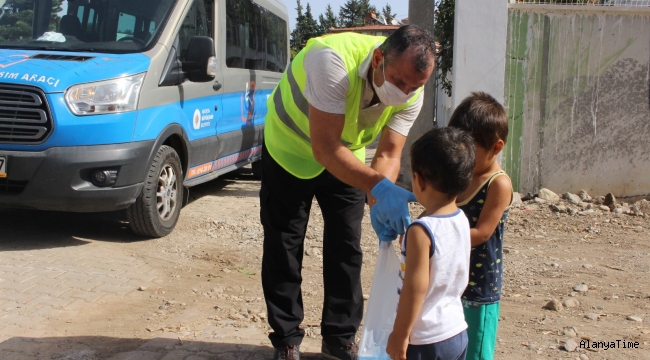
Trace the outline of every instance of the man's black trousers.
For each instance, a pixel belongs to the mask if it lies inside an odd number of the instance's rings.
[[[300,344],[305,332],[299,328],[304,316],[303,301],[300,288],[302,280],[301,273],[304,250],[304,239],[313,198],[317,200],[322,212],[324,221],[323,248],[323,263],[324,299],[321,328],[322,339],[329,345],[346,345],[352,343],[363,316],[363,298],[360,275],[362,263],[362,254],[360,246],[361,226],[365,203],[365,193],[340,181],[327,171],[312,179],[305,180],[297,178],[286,171],[272,158],[264,146],[262,157],[262,182],[260,194],[261,220],[264,230],[264,238],[262,268],[262,283],[268,314],[268,321],[273,330],[269,337],[274,347]]]

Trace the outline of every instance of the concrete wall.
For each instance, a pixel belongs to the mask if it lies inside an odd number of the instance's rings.
[[[594,194],[614,193],[619,196],[650,195],[650,8],[619,8],[517,5],[512,3],[509,7],[505,102],[510,118],[510,133],[502,162],[519,192],[535,192],[544,186],[558,192],[585,190]]]
[[[473,91],[484,91],[494,96],[498,101],[503,102],[506,56],[506,46],[508,18],[507,2],[503,0],[456,0],[455,5],[454,40],[454,48],[451,109],[455,109],[459,103]],[[440,125],[448,124],[448,118],[439,120]]]

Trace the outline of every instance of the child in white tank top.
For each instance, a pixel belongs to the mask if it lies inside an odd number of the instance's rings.
[[[464,359],[467,345],[466,323],[464,317],[461,297],[469,279],[470,231],[468,219],[456,206],[456,196],[464,191],[470,183],[475,162],[474,140],[466,132],[450,127],[430,130],[414,143],[411,149],[413,180],[413,192],[417,199],[425,208],[423,214],[409,226],[401,245],[403,260],[398,291],[400,296],[396,320],[386,350],[392,360],[423,360]]]

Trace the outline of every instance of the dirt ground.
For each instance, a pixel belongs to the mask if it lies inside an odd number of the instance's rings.
[[[18,348],[30,358],[59,359],[127,359],[118,354],[141,349],[144,343],[163,359],[190,359],[190,354],[171,358],[170,351],[184,347],[198,351],[199,344],[223,344],[222,356],[212,354],[197,358],[270,358],[272,351],[266,335],[268,328],[259,274],[262,254],[262,229],[259,223],[258,182],[246,168],[239,172],[190,189],[190,202],[183,210],[175,232],[163,239],[143,240],[131,235],[121,213],[99,214],[67,214],[30,211],[0,211],[1,227],[5,237],[0,250],[24,252],[27,257],[32,250],[62,237],[102,245],[117,253],[143,261],[159,274],[160,281],[140,284],[140,289],[123,296],[105,297],[100,306],[90,306],[82,311],[49,317],[30,329],[17,331],[0,345],[0,359]],[[549,204],[538,200],[525,202],[512,209],[507,225],[504,260],[505,276],[496,359],[516,359],[650,359],[650,222],[648,217],[593,210],[573,215],[550,211]],[[306,337],[303,347],[305,359],[318,359],[322,286],[321,240],[323,225],[318,206],[314,204],[306,238],[303,277]],[[367,214],[363,224],[362,247],[364,251],[363,285],[365,294],[369,294],[377,249],[377,242]],[[580,349],[580,341],[615,343],[607,349]],[[571,305],[558,311],[543,308],[552,299]],[[60,355],[68,349],[77,351],[74,356]],[[572,346],[570,339],[579,347],[572,353],[566,350]],[[420,209],[415,204],[411,210],[415,215]],[[38,226],[32,226],[34,217],[38,219]]]

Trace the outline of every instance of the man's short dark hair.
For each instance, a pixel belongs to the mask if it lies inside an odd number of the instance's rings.
[[[414,66],[417,72],[424,72],[433,65],[435,56],[435,45],[434,40],[429,32],[415,25],[407,25],[399,28],[393,33],[387,37],[383,44],[379,47],[384,55],[385,66],[389,64],[400,56],[408,49],[414,49]]]
[[[467,132],[454,128],[444,127],[446,128],[435,128],[427,132],[414,143],[411,148],[411,161],[412,171],[419,174],[424,180],[432,185],[437,191],[448,194],[450,197],[457,196],[467,189],[472,178],[475,164],[475,150],[473,138]]]
[[[463,100],[454,111],[449,122],[449,126],[461,129],[470,133],[477,144],[486,149],[490,149],[499,140],[506,142],[508,134],[508,116],[503,106],[492,96],[484,92],[472,92],[471,95]]]

